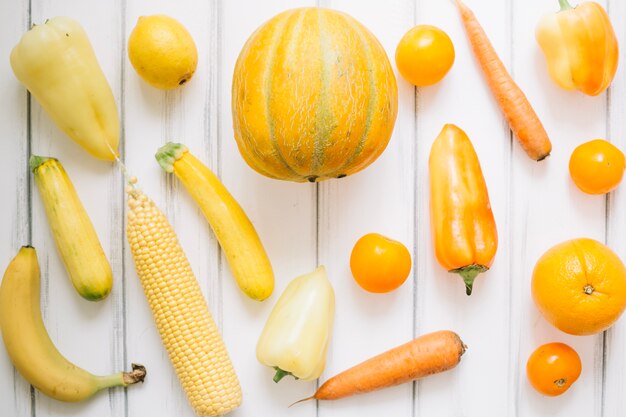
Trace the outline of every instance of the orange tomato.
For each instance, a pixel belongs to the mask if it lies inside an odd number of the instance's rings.
[[[534,302],[546,320],[562,331],[574,335],[586,335],[593,334],[606,330],[619,318],[626,307],[626,268],[617,255],[609,248],[600,242],[586,238],[567,241],[550,248],[538,261],[532,274],[531,290]]]
[[[411,256],[407,248],[401,243],[376,233],[371,233],[365,235],[358,240],[353,248],[350,259],[350,269],[355,280],[364,290],[375,293],[384,293],[389,292],[397,288],[405,282],[411,270]]]
[[[527,364],[527,377],[532,386],[539,392],[548,396],[557,396],[562,394],[569,389],[572,384],[577,380],[581,373],[582,367],[580,358],[576,351],[568,345],[561,343],[550,343],[541,346],[534,351],[529,358]]]
[[[570,176],[579,189],[588,194],[605,194],[615,189],[621,181],[626,167],[626,162],[624,154],[616,147],[609,142],[601,139],[597,139],[585,143],[577,147],[573,152],[570,158],[569,165]]]
[[[439,82],[449,71],[455,61],[455,51],[452,41],[446,33],[437,27],[426,25],[418,25],[406,33],[398,44],[395,57],[398,70],[407,81],[417,86],[427,86]]]

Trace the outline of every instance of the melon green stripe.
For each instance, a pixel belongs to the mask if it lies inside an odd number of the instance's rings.
[[[331,51],[332,45],[331,41],[328,36],[328,32],[325,18],[322,9],[318,9],[318,19],[320,43],[321,62],[320,83],[320,94],[316,109],[316,125],[314,142],[315,142],[312,165],[312,175],[308,178],[311,182],[315,181],[320,174],[319,169],[324,163],[325,152],[331,143],[330,139],[333,131],[337,123],[330,109],[330,87],[331,65],[333,58]]]
[[[290,173],[292,178],[301,178],[301,176],[293,170],[286,161],[277,143],[275,136],[275,128],[271,114],[270,108],[272,93],[272,69],[274,65],[276,54],[280,40],[285,34],[286,29],[290,21],[294,16],[298,10],[294,10],[282,21],[272,37],[271,48],[268,54],[267,65],[263,73],[266,100],[265,109],[266,118],[268,122],[268,126],[270,142],[274,150],[277,159]]]
[[[376,110],[376,103],[378,99],[378,94],[375,81],[375,70],[373,66],[374,58],[368,38],[363,33],[363,29],[351,19],[341,15],[347,26],[351,28],[357,35],[367,56],[368,85],[370,94],[368,96],[368,103],[365,127],[357,145],[353,153],[339,169],[329,175],[329,177],[336,177],[340,175],[344,175],[354,161],[362,152],[369,134],[372,125],[372,121]]]

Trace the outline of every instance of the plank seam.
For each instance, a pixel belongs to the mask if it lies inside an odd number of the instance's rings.
[[[122,230],[120,234],[121,252],[120,260],[121,264],[121,293],[122,349],[122,354],[124,366],[128,363],[128,332],[127,309],[127,301],[126,250],[126,243],[125,234],[127,209],[125,202],[125,178],[120,171],[121,185],[120,190],[122,197],[121,213],[122,217],[121,222]],[[121,20],[120,29],[121,33],[120,64],[120,137],[120,159],[125,165],[126,159],[126,137],[125,132],[126,108],[125,104],[126,98],[126,43],[125,41],[126,33],[127,4],[126,0],[120,0],[121,16]],[[129,411],[128,390],[126,386],[123,390],[123,412],[125,417],[129,417]]]

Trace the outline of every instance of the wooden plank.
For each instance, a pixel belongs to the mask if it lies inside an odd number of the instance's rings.
[[[353,280],[349,267],[349,258],[353,245],[364,233],[377,232],[402,242],[412,253],[415,246],[415,112],[414,89],[396,73],[399,92],[398,115],[393,135],[387,148],[378,160],[362,172],[340,180],[330,180],[319,185],[319,263],[325,265],[335,289],[338,309],[328,365],[321,382],[361,361],[412,339],[414,332],[413,289],[415,277],[413,272],[402,287],[388,294],[373,294],[365,292]],[[412,1],[398,0],[381,3],[375,1],[357,2],[338,0],[320,1],[320,5],[346,12],[362,23],[378,38],[395,68],[394,57],[396,44],[404,33],[413,25],[414,5]],[[319,402],[319,416],[378,416],[384,414],[399,416],[411,416],[413,405],[411,384],[406,384],[371,395],[348,398],[335,402]]]
[[[3,196],[17,196],[3,202],[0,219],[0,228],[2,235],[0,242],[0,255],[3,271],[22,245],[30,244],[30,223],[29,172],[27,166],[28,153],[30,149],[28,116],[29,108],[27,93],[14,76],[9,63],[10,51],[30,25],[30,10],[27,2],[9,2],[0,6],[0,56],[7,58],[0,60],[0,89],[4,92],[0,97],[0,127],[3,139],[2,170],[0,177],[0,191]],[[7,415],[30,415],[32,406],[30,385],[15,371],[2,345],[0,349],[0,378],[3,382],[0,392],[0,404]]]
[[[220,175],[225,184],[239,201],[256,227],[271,260],[276,278],[274,294],[262,303],[250,300],[239,291],[234,282],[227,264],[222,259],[220,277],[223,287],[223,334],[241,382],[244,397],[242,407],[232,414],[236,416],[260,415],[283,416],[296,414],[300,416],[315,416],[315,403],[302,404],[298,409],[286,409],[290,403],[311,394],[315,386],[313,382],[296,381],[291,378],[284,378],[278,385],[271,382],[274,371],[258,363],[255,353],[256,343],[272,307],[288,283],[297,276],[313,270],[315,266],[316,243],[315,194],[313,185],[290,183],[264,178],[246,165],[239,153],[233,136],[231,112],[231,88],[234,66],[239,53],[250,34],[263,23],[280,12],[293,7],[310,6],[314,4],[312,0],[271,0],[260,2],[246,0],[238,2],[221,1],[220,28],[220,77],[218,105],[220,114],[218,133],[220,144]]]
[[[479,66],[473,55],[458,13],[453,3],[418,1],[417,22],[432,24],[447,32],[455,45],[456,60],[448,76],[437,86],[419,89],[417,123],[418,163],[418,255],[417,326],[419,333],[448,328],[457,332],[469,347],[456,370],[419,381],[417,385],[416,416],[428,416],[435,410],[441,415],[481,416],[485,413],[485,403],[492,413],[503,414],[509,400],[507,396],[509,373],[508,353],[510,320],[509,239],[509,176],[510,150],[509,131],[493,98],[487,87]],[[480,160],[498,230],[499,246],[491,269],[476,279],[472,296],[466,296],[461,278],[448,272],[436,262],[431,235],[429,215],[429,175],[428,160],[432,143],[446,122],[456,124],[468,134]],[[466,1],[467,5],[473,9],[506,66],[510,64],[510,39],[507,2]],[[479,374],[481,380],[502,381],[485,390],[476,381]]]
[[[39,195],[33,185],[33,244],[37,247],[42,269],[42,308],[48,331],[62,353],[78,365],[96,374],[110,374],[130,365],[123,363],[123,338],[118,337],[123,328],[122,315],[120,266],[121,242],[117,237],[122,224],[119,212],[121,206],[119,173],[112,164],[96,160],[68,138],[54,124],[33,99],[32,112],[32,154],[57,157],[65,167],[92,221],[114,271],[114,287],[112,295],[102,302],[95,303],[84,300],[75,291],[57,253]],[[120,32],[119,3],[113,2],[90,4],[78,1],[52,2],[42,0],[32,2],[32,21],[38,24],[53,16],[66,15],[78,20],[86,30],[102,68],[119,103],[120,95]],[[60,403],[37,393],[37,416],[47,416],[80,412],[95,415],[122,415],[124,411],[124,390],[118,389],[98,395],[90,401],[77,404]]]
[[[605,351],[603,364],[604,376],[602,382],[602,403],[601,416],[608,416],[619,415],[623,410],[623,393],[626,388],[626,361],[623,354],[626,349],[626,322],[624,317],[606,332],[604,340]],[[626,103],[622,97],[626,97],[626,70],[621,63],[607,96],[608,105],[607,124],[608,131],[606,139],[610,140],[622,151],[626,150],[626,141],[624,125],[624,116],[626,109]],[[624,212],[626,207],[626,191],[623,184],[617,190],[608,196],[607,218],[607,244],[620,256],[622,260],[626,260],[626,243],[623,238],[626,229],[626,225]],[[620,45],[626,44],[626,3],[614,0],[609,0],[606,5]]]
[[[576,188],[569,178],[568,163],[572,151],[580,143],[606,135],[606,95],[588,97],[576,92],[563,91],[552,82],[545,67],[545,61],[533,36],[536,25],[542,14],[556,11],[557,6],[540,0],[523,1],[514,1],[511,17],[515,17],[513,27],[514,75],[541,117],[554,145],[552,155],[545,161],[538,163],[530,160],[516,143],[513,148],[512,171],[512,216],[511,253],[515,254],[512,261],[510,275],[514,297],[511,304],[517,315],[511,325],[511,329],[519,329],[519,336],[513,339],[511,355],[513,364],[517,364],[517,395],[510,413],[522,416],[538,416],[600,415],[602,407],[603,336],[577,337],[564,334],[543,319],[531,300],[530,285],[533,268],[538,258],[553,245],[570,238],[587,237],[605,241],[605,202],[603,197],[585,195]],[[565,342],[577,350],[582,360],[583,370],[581,377],[568,394],[555,398],[544,397],[533,390],[527,381],[525,367],[528,356],[541,344],[554,341]]]
[[[190,0],[175,2],[146,0],[129,2],[126,9],[125,24],[126,42],[139,17],[157,14],[164,14],[175,18],[185,26],[196,43],[199,61],[196,72],[190,82],[182,88],[166,92],[153,88],[142,80],[125,56],[125,158],[129,171],[139,179],[139,187],[145,191],[166,214],[176,231],[181,244],[188,257],[215,319],[220,322],[221,287],[218,278],[219,259],[216,242],[200,211],[182,185],[171,175],[165,175],[154,159],[157,149],[167,142],[179,142],[185,144],[191,152],[214,169],[216,165],[216,76],[217,2],[198,3]],[[127,248],[126,267],[128,350],[129,359],[145,362],[149,375],[144,387],[135,391],[129,398],[128,415],[142,414],[190,416],[194,415],[163,347],[134,268],[134,264]]]

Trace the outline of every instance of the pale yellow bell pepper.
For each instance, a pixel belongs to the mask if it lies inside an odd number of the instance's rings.
[[[296,278],[289,283],[274,307],[265,325],[257,345],[256,354],[259,362],[277,370],[273,380],[278,383],[285,375],[293,375],[296,379],[311,380],[319,378],[325,369],[327,352],[331,336],[334,318],[335,306],[334,291],[328,278],[324,267],[320,266],[313,272]]]
[[[595,96],[606,90],[614,78],[618,64],[618,43],[611,22],[607,13],[601,5],[595,2],[583,2],[574,7],[569,4],[567,0],[559,0],[561,11],[557,13],[551,13],[544,16],[539,23],[536,29],[536,38],[545,56],[551,78],[561,87],[567,90],[579,90],[588,95]]]
[[[36,25],[22,37],[11,53],[10,60],[11,66],[18,80],[26,87],[61,130],[96,158],[113,161],[118,154],[120,131],[119,116],[111,89],[99,65],[87,35],[79,23],[68,17],[55,17],[40,25]]]

